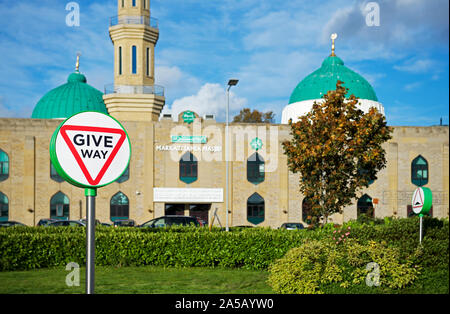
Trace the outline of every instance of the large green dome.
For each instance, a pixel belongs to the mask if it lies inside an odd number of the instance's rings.
[[[352,94],[361,99],[365,99],[374,101],[378,101],[377,97],[371,85],[360,75],[344,66],[344,62],[338,57],[333,55],[326,58],[319,69],[315,71],[302,80],[296,87],[290,97],[289,104],[307,100],[320,99],[330,90],[335,90],[337,81],[339,80],[344,82],[343,86],[349,89],[347,96],[348,97]]]
[[[77,71],[69,75],[67,83],[60,86],[50,91],[42,97],[34,108],[31,118],[42,119],[67,118],[79,112],[86,111],[97,111],[105,113],[108,113],[102,97],[103,94],[98,90],[86,83],[87,81],[85,76]]]

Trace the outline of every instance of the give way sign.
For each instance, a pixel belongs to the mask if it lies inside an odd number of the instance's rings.
[[[127,133],[121,124],[116,120],[110,116],[103,113],[90,111],[76,114],[64,121],[56,130],[52,137],[50,145],[50,152],[51,160],[59,175],[72,184],[80,187],[89,188],[95,188],[107,185],[118,179],[126,169],[129,163],[131,152],[130,142]]]

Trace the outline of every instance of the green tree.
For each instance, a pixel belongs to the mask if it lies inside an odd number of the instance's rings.
[[[284,152],[288,158],[288,167],[292,172],[300,174],[300,191],[310,202],[313,224],[322,221],[326,224],[329,216],[337,212],[341,213],[344,207],[351,204],[358,191],[368,186],[371,181],[377,179],[377,172],[385,167],[386,159],[382,144],[391,138],[392,129],[387,126],[385,117],[373,107],[365,115],[357,106],[358,99],[353,95],[345,99],[348,89],[342,86],[343,82],[337,81],[336,90],[330,91],[324,96],[324,102],[314,102],[312,110],[307,114],[299,118],[298,122],[289,121],[291,138],[283,143]]]
[[[239,111],[241,112],[233,118],[233,122],[257,123],[272,123],[274,120],[275,114],[271,111],[265,112],[261,112],[255,109],[252,112],[250,108],[245,108]]]

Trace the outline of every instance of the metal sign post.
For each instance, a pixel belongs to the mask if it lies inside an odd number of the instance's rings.
[[[110,184],[118,179],[128,167],[131,155],[131,144],[124,128],[116,119],[104,113],[89,111],[75,114],[61,123],[52,136],[50,143],[50,155],[51,161],[59,175],[69,183],[81,188],[85,188],[87,225],[86,226],[86,294],[94,294],[95,274],[95,198],[97,194],[97,188]]]
[[[423,214],[419,214],[420,225],[419,230],[419,241],[420,245],[422,242],[422,230],[423,230],[422,228],[423,224],[422,226],[423,220]]]
[[[96,189],[90,188],[85,189],[87,217],[86,238],[86,294],[94,294],[95,272],[95,213],[95,198],[97,193]]]
[[[423,218],[424,214],[428,213],[431,208],[432,204],[432,193],[430,189],[425,187],[419,187],[414,191],[412,199],[412,208],[414,213],[419,215],[419,243],[422,244],[423,224]]]

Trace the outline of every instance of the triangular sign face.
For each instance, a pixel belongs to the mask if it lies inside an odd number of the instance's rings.
[[[126,138],[125,130],[114,128],[87,126],[73,125],[63,125],[60,130],[60,133],[81,170],[88,183],[93,186],[98,185],[102,179],[118,152]]]
[[[413,210],[416,214],[421,212],[422,209],[424,204],[424,198],[423,191],[421,188],[417,188],[414,193],[412,200],[412,206]]]

